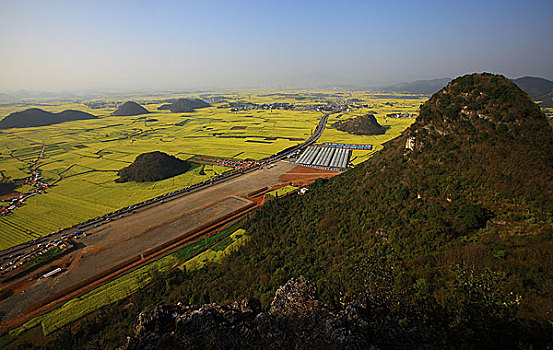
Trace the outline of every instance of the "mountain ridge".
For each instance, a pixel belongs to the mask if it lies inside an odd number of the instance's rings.
[[[17,127],[31,127],[52,125],[68,121],[92,119],[98,118],[95,116],[85,112],[74,110],[67,110],[57,113],[48,112],[38,108],[31,108],[26,110],[12,113],[4,118],[0,122],[0,129],[3,129]]]

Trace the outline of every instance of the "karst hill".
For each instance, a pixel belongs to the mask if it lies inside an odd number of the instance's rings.
[[[179,98],[181,99],[172,99],[167,101],[170,103],[162,105],[157,109],[162,110],[169,110],[174,113],[189,113],[195,111],[195,109],[199,109],[204,108],[212,106],[211,105],[200,99]]]
[[[124,103],[123,103],[118,109],[111,114],[114,116],[133,116],[137,115],[146,114],[150,112],[137,103],[132,101],[128,101]]]
[[[374,115],[372,114],[365,114],[367,115],[360,116],[350,119],[333,123],[332,126],[338,130],[347,132],[352,134],[361,135],[380,135],[385,133],[386,129],[378,123]]]
[[[119,182],[125,182],[129,181],[140,182],[149,182],[162,180],[168,178],[184,173],[190,169],[190,163],[160,151],[153,151],[155,152],[144,153],[136,157],[135,161],[130,165],[118,171],[118,176],[121,177],[115,181]]]

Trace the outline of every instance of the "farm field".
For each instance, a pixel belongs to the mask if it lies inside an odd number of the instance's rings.
[[[44,146],[44,154],[39,164],[41,175],[51,187],[46,193],[32,197],[8,216],[0,217],[0,250],[115,210],[206,180],[229,169],[214,165],[195,164],[188,173],[153,183],[116,183],[118,170],[130,164],[141,152],[162,151],[186,160],[197,154],[209,156],[243,159],[260,159],[308,139],[323,112],[280,110],[253,110],[233,112],[225,106],[227,101],[239,101],[257,103],[293,103],[297,105],[332,102],[341,102],[354,98],[358,104],[366,104],[369,108],[358,108],[346,113],[332,115],[327,126],[337,120],[375,111],[380,123],[391,127],[385,135],[371,137],[351,135],[331,128],[325,130],[319,142],[372,143],[377,151],[380,144],[396,136],[411,123],[413,119],[383,119],[388,112],[415,112],[423,99],[404,99],[359,92],[349,93],[329,93],[302,91],[280,92],[240,91],[208,95],[223,101],[191,113],[173,113],[156,109],[163,104],[158,99],[176,96],[127,96],[118,102],[133,98],[152,113],[130,117],[112,116],[115,100],[106,99],[111,108],[91,108],[83,103],[69,102],[49,102],[1,105],[0,116],[33,107],[55,112],[71,109],[81,110],[99,116],[96,120],[75,121],[41,127],[0,130],[0,170],[5,177],[20,179],[30,176],[28,168],[36,161]],[[353,163],[358,164],[372,155],[375,151],[353,151]],[[0,200],[0,207],[9,202]]]
[[[136,292],[140,288],[148,284],[155,274],[162,273],[178,267],[182,269],[198,269],[208,262],[217,262],[223,257],[230,254],[246,241],[248,237],[245,231],[234,224],[216,233],[198,240],[171,254],[128,273],[89,292],[80,297],[70,300],[58,308],[35,318],[10,331],[10,336],[16,337],[23,332],[39,325],[42,327],[43,334],[47,335],[64,326],[105,306],[121,300]]]
[[[294,191],[298,188],[290,185],[288,185],[269,192],[266,194],[276,197],[282,196]]]

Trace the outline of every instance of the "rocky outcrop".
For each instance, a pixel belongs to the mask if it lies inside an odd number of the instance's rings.
[[[184,306],[180,304],[168,306],[158,306],[154,310],[142,313],[138,316],[132,337],[128,337],[126,350],[151,349],[314,349],[345,349],[408,348],[413,346],[410,335],[392,321],[388,322],[376,332],[371,328],[370,317],[366,303],[360,301],[335,312],[328,310],[318,299],[315,285],[301,277],[293,278],[277,290],[269,311],[262,312],[258,299],[247,299],[222,306],[215,304],[209,304],[201,306]]]
[[[331,125],[338,130],[346,132],[357,135],[378,135],[385,134],[386,129],[378,123],[374,115],[370,114],[365,115],[356,117],[352,119],[345,120],[336,122]]]

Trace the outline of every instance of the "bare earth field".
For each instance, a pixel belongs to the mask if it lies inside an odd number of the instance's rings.
[[[87,237],[77,240],[85,246],[67,255],[60,261],[56,261],[50,264],[62,265],[67,268],[64,272],[54,277],[6,286],[14,289],[14,294],[0,302],[0,314],[4,322],[30,311],[32,306],[54,294],[60,292],[123,262],[148,249],[155,248],[170,240],[211,222],[215,219],[251,205],[252,201],[244,198],[249,194],[264,187],[274,186],[282,183],[281,176],[293,169],[295,165],[279,161],[277,166],[270,169],[264,168],[196,192],[123,217],[88,231]],[[46,266],[37,271],[39,273],[52,266]]]

